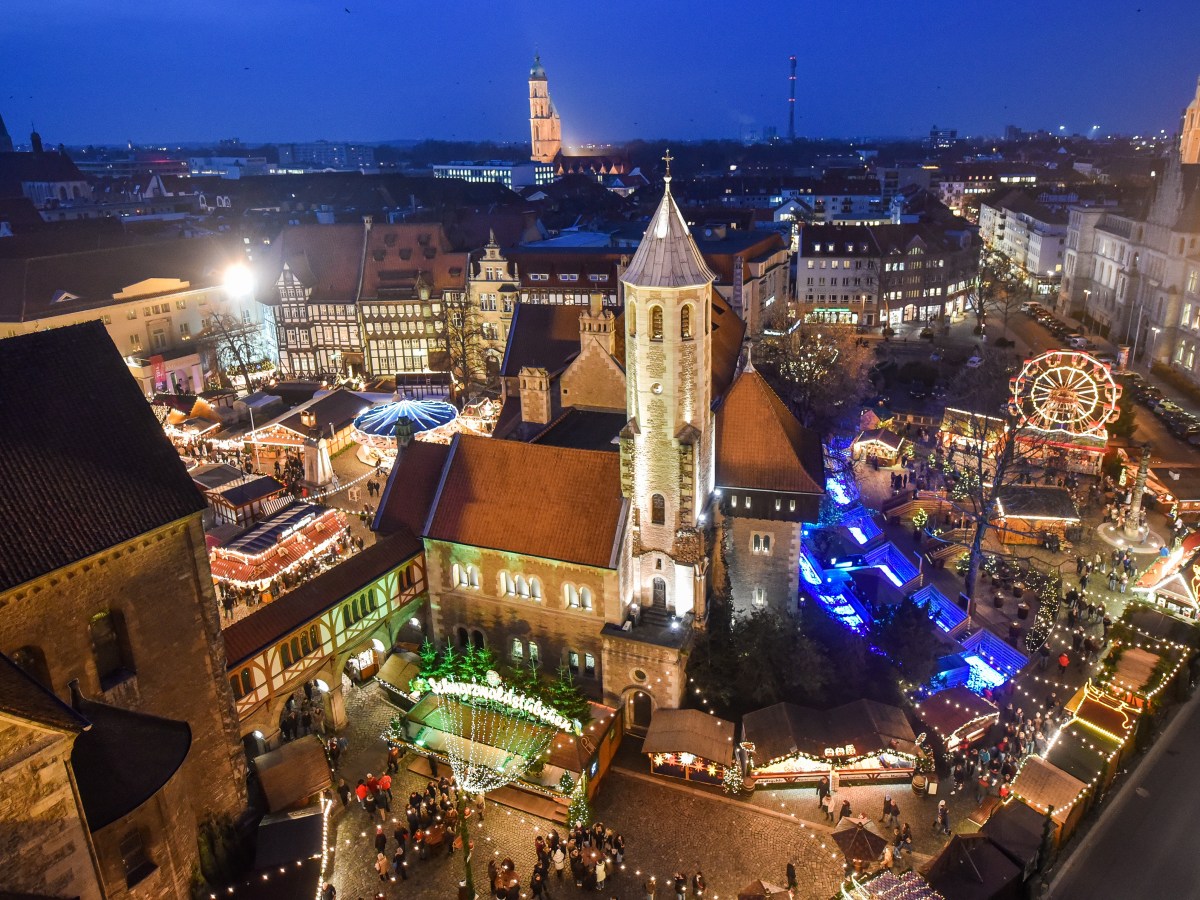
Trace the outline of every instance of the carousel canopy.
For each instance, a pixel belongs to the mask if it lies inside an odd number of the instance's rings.
[[[436,428],[453,421],[458,415],[457,409],[447,401],[428,399],[401,399],[370,409],[356,417],[353,424],[356,430],[371,437],[394,438],[397,422],[405,416],[411,421],[414,434]]]

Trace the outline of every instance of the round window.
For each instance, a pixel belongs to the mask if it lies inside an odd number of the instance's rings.
[[[661,383],[653,383],[651,386],[651,392],[657,395],[661,394],[663,389]]]
[[[647,681],[647,674],[642,670],[638,669],[633,671],[633,678],[638,682],[643,682]]]

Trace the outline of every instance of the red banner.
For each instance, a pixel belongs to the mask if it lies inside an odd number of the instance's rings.
[[[167,373],[164,359],[162,355],[155,355],[151,357],[150,361],[154,368],[154,382],[156,390],[166,390],[168,384]]]

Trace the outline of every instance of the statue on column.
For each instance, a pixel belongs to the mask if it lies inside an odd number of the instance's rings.
[[[1142,500],[1150,466],[1151,446],[1147,443],[1142,446],[1142,455],[1133,488],[1131,503],[1127,516],[1124,530],[1126,538],[1139,544],[1142,539]]]

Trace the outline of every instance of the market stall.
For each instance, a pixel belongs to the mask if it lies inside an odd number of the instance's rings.
[[[1079,527],[1081,520],[1070,491],[1063,487],[1023,485],[1004,485],[997,491],[996,514],[991,523],[1004,543],[1029,544],[1043,544],[1048,534],[1060,541],[1067,539],[1067,529]]]
[[[885,428],[874,428],[859,432],[852,445],[852,452],[854,460],[865,460],[873,464],[890,467],[899,463],[903,452],[904,438]]]
[[[922,722],[941,739],[947,752],[952,752],[960,746],[977,740],[987,733],[988,729],[999,720],[999,711],[993,704],[965,686],[959,685],[940,692],[924,700],[915,707],[917,715]]]
[[[658,709],[653,716],[641,749],[649,756],[651,773],[655,774],[712,784],[721,784],[727,767],[734,764],[734,723],[695,709]]]
[[[314,797],[331,786],[331,771],[321,741],[314,736],[308,736],[284,744],[279,748],[254,758],[253,765],[270,811],[274,812],[304,806]]]
[[[224,545],[211,549],[210,566],[215,580],[236,587],[263,589],[273,580],[293,572],[307,564],[320,567],[323,554],[337,552],[339,543],[348,532],[345,515],[341,511],[295,501],[283,509],[246,530]]]
[[[1055,840],[1061,843],[1072,834],[1084,812],[1083,800],[1088,789],[1087,784],[1040,757],[1033,755],[1026,758],[1012,785],[1013,796],[1043,815],[1050,811],[1055,827]]]
[[[823,775],[833,775],[842,779],[877,781],[906,779],[914,772],[917,750],[916,737],[902,709],[863,698],[825,712],[784,702],[743,716],[742,743],[752,748],[751,777],[746,780],[756,786],[813,782]]]

